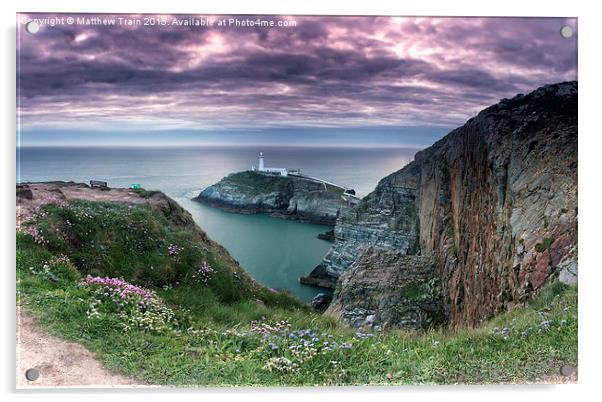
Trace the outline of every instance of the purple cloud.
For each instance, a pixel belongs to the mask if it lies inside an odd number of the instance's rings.
[[[296,21],[296,27],[253,28],[249,27],[183,27],[170,25],[175,16],[154,16],[169,22],[166,26],[119,26],[43,25],[36,35],[26,34],[23,23],[19,27],[19,114],[23,128],[110,128],[116,126],[136,129],[294,126],[301,127],[340,127],[394,125],[458,125],[484,107],[520,92],[526,92],[546,83],[577,79],[577,38],[565,39],[559,35],[560,26],[568,24],[577,30],[576,19],[546,18],[433,18],[262,16],[267,21]],[[62,15],[32,14],[21,16],[22,21],[55,17]]]

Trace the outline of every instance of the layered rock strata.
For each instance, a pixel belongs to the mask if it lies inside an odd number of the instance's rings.
[[[434,260],[434,272],[440,287],[444,314],[452,326],[477,325],[484,320],[515,305],[525,303],[546,283],[557,278],[566,283],[577,282],[577,82],[567,82],[542,87],[527,95],[518,95],[486,109],[430,147],[416,154],[415,161],[380,181],[374,192],[364,198],[358,206],[340,214],[335,229],[335,240],[331,251],[309,276],[331,286],[339,279],[349,282],[352,271],[357,264],[367,268],[389,270],[378,265],[390,253],[427,256]],[[342,313],[357,305],[361,292],[350,292],[342,281],[335,294],[331,312],[354,324]],[[382,283],[383,292],[395,285],[401,288],[401,284]],[[372,250],[369,255],[363,254],[370,246]],[[397,278],[383,271],[384,277]],[[403,270],[405,265],[391,265]],[[406,326],[401,320],[397,326]]]

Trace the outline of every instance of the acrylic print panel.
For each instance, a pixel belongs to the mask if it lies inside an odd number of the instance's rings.
[[[577,20],[568,18],[444,18],[242,15],[19,14],[17,31],[17,296],[18,328],[16,381],[19,387],[92,386],[302,386],[577,382]]]

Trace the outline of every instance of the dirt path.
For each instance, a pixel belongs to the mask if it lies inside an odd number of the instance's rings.
[[[43,387],[150,387],[133,379],[112,373],[101,364],[90,351],[79,344],[62,340],[43,331],[36,325],[35,318],[17,306],[16,384],[18,388]],[[41,206],[50,202],[58,204],[74,199],[120,202],[135,204],[146,204],[157,205],[167,200],[166,196],[142,197],[128,189],[112,189],[105,191],[90,188],[83,184],[67,183],[31,183],[23,186],[17,194],[17,214],[16,218],[17,230],[21,229],[23,223],[38,214]],[[27,380],[24,373],[33,367],[39,371],[39,378],[34,381]]]
[[[17,352],[16,382],[17,388],[65,386],[82,387],[145,387],[145,385],[132,379],[110,372],[96,359],[92,353],[79,344],[62,340],[46,333],[38,328],[35,322],[35,318],[17,308]],[[25,376],[25,372],[31,368],[36,368],[39,372],[39,378],[34,381],[28,381]]]

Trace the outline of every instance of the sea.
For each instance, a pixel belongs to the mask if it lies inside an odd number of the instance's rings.
[[[110,187],[128,187],[136,183],[148,190],[160,190],[175,200],[191,213],[197,224],[215,241],[224,246],[246,271],[262,284],[278,290],[286,290],[305,303],[319,293],[332,293],[328,290],[299,284],[298,278],[309,273],[321,260],[329,250],[331,243],[317,238],[318,234],[332,228],[326,226],[302,223],[276,218],[264,214],[246,215],[227,212],[193,201],[202,189],[215,183],[230,173],[250,169],[252,165],[258,165],[258,153],[263,151],[266,166],[301,170],[303,174],[321,178],[355,190],[358,196],[363,197],[373,190],[381,178],[401,168],[412,160],[416,150],[407,148],[296,147],[231,146],[156,147],[22,147],[17,150],[17,182],[62,180],[88,183],[91,179],[107,181]]]

